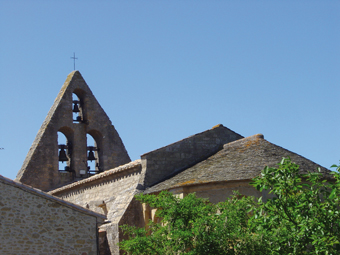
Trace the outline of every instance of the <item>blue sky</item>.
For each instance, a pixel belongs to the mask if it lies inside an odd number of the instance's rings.
[[[138,159],[140,155],[210,128],[219,123],[246,137],[260,132],[269,141],[297,153],[326,167],[340,161],[340,109],[339,105],[340,59],[340,1],[189,1],[94,1],[84,0],[36,1],[0,0],[0,129],[1,133],[0,140],[0,174],[14,180],[35,137],[68,74],[73,70],[72,54],[77,53],[76,69],[79,70],[118,131],[132,160]]]

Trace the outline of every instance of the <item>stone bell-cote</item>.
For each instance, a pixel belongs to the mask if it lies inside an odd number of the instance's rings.
[[[81,75],[78,70],[69,74],[56,99],[40,129],[16,178],[16,180],[45,191],[51,190],[64,185],[113,168],[131,161],[129,156],[122,141],[107,115],[101,107]]]

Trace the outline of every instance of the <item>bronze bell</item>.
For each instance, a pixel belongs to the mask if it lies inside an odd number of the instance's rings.
[[[67,161],[69,160],[67,156],[66,157],[65,147],[62,145],[59,152],[59,161],[63,161],[61,162]]]
[[[95,156],[94,155],[93,148],[90,148],[89,150],[88,157],[88,161],[89,159],[92,163],[92,160],[96,160]]]
[[[78,105],[78,103],[76,102],[74,102],[73,112],[76,113],[80,112]]]

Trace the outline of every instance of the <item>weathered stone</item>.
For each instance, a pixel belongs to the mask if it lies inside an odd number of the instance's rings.
[[[96,235],[98,223],[102,222],[105,217],[42,192],[10,180],[0,176],[0,192],[3,196],[2,203],[0,210],[5,213],[12,211],[16,212],[16,218],[6,216],[1,218],[0,231],[0,254],[30,255],[43,254],[68,254],[86,252],[89,254],[96,254],[98,248]],[[72,215],[72,223],[78,227],[76,231],[70,224],[70,220],[64,215]],[[86,233],[83,237],[75,242],[76,237],[81,233]],[[74,245],[81,244],[79,248]],[[40,209],[36,208],[39,203]]]
[[[40,129],[16,178],[20,182],[33,186],[42,190],[47,191],[78,180],[83,176],[88,177],[87,166],[87,141],[86,136],[91,135],[96,143],[95,160],[98,165],[97,170],[104,171],[113,168],[131,161],[123,144],[118,134],[110,120],[97,101],[81,75],[77,70],[69,74],[46,118]],[[69,172],[60,171],[58,157],[58,131],[64,134],[67,139],[67,147]],[[73,102],[72,94],[76,94],[79,99],[80,117],[81,121],[74,122],[72,110]],[[80,170],[86,170],[85,176],[80,174]]]
[[[101,213],[106,213],[108,221],[115,222],[112,224],[106,224],[100,229],[107,234],[107,238],[102,236],[101,249],[104,255],[110,250],[112,254],[119,254],[119,248],[117,244],[122,238],[122,234],[118,226],[120,221],[125,222],[121,224],[128,223],[139,226],[143,226],[144,222],[140,216],[142,212],[139,202],[131,203],[136,193],[141,171],[141,164],[140,160],[136,160],[136,161],[129,163],[86,179],[49,192],[51,194],[56,195],[66,200],[80,205],[94,211]],[[127,220],[126,216],[123,216],[128,212],[130,212]]]
[[[189,137],[177,142],[142,155],[141,157],[143,169],[142,172],[143,177],[140,180],[141,186],[145,188],[149,187],[167,179],[189,167],[190,167],[216,153],[221,149],[224,144],[243,138],[242,136],[225,127],[222,125],[217,125],[211,129]]]

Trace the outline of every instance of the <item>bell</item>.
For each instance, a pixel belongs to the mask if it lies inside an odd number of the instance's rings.
[[[93,149],[90,149],[89,153],[88,154],[88,161],[89,159],[92,163],[92,160],[96,160],[95,156],[94,155]]]
[[[102,171],[99,165],[99,163],[96,163],[96,170],[97,168],[96,172],[98,173],[101,173]]]
[[[81,116],[77,116],[76,121],[77,121],[81,122],[82,118],[81,120]]]
[[[62,147],[59,152],[59,161],[63,161],[61,162],[68,161],[69,160],[67,156],[66,155],[65,149],[66,148]]]
[[[80,112],[78,105],[78,103],[74,103],[73,112],[76,113]]]

